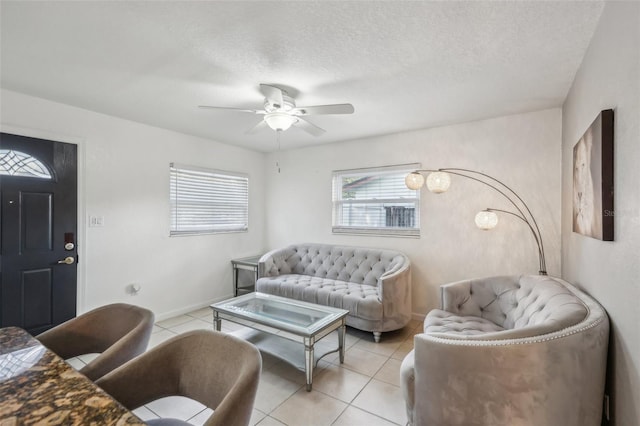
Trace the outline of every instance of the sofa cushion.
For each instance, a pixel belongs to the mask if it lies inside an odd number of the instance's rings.
[[[459,335],[475,335],[487,333],[503,331],[504,329],[498,325],[488,320],[474,316],[460,316],[443,310],[435,309],[429,312],[424,322],[424,333],[443,333]]]
[[[373,286],[305,275],[288,274],[275,277],[264,277],[259,279],[256,284],[256,291],[313,303],[349,310],[349,315],[370,320],[381,320],[383,316],[383,306],[379,299],[378,288]]]

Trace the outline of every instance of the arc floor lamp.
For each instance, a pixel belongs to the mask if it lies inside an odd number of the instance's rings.
[[[499,222],[497,212],[514,216],[521,220],[527,225],[535,240],[538,248],[539,262],[539,275],[547,275],[544,248],[541,233],[537,223],[529,208],[522,198],[508,186],[499,180],[487,174],[473,170],[458,168],[443,168],[435,170],[417,170],[408,174],[405,179],[406,186],[413,190],[418,190],[426,184],[428,190],[435,193],[442,193],[449,189],[451,182],[451,175],[461,176],[481,183],[491,188],[499,193],[509,201],[516,211],[510,211],[492,208],[487,208],[477,213],[475,219],[476,226],[481,229],[488,230],[495,228]],[[426,180],[423,174],[427,174]]]

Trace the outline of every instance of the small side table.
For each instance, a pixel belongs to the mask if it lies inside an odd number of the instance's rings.
[[[231,260],[233,271],[233,282],[234,296],[250,293],[255,291],[255,283],[258,278],[258,263],[262,255],[248,257]]]

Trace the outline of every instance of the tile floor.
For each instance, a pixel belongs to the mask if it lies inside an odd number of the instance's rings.
[[[292,426],[314,426],[318,425],[349,426],[386,426],[406,424],[405,405],[399,385],[399,370],[403,358],[413,347],[413,336],[421,330],[419,321],[412,321],[406,328],[395,332],[383,333],[381,343],[374,343],[372,334],[351,328],[347,328],[345,362],[341,366],[336,353],[323,357],[314,371],[313,388],[311,392],[306,392],[304,373],[287,363],[267,354],[263,354],[263,370],[250,424],[261,426],[287,425]],[[181,397],[169,397],[150,403],[133,411],[144,420],[160,417],[173,417],[197,425],[202,425],[212,411],[192,400]],[[211,309],[207,307],[190,313],[155,323],[149,346],[150,348],[180,333],[196,329],[213,329]],[[317,351],[322,351],[322,347],[336,348],[337,332],[316,343]],[[243,327],[223,320],[222,332],[236,332]],[[83,356],[68,361],[77,368],[90,360],[90,356]]]

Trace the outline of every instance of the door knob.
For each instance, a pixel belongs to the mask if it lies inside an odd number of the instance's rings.
[[[69,256],[64,259],[58,261],[57,263],[60,264],[65,264],[70,265],[74,263],[75,263],[75,258],[71,256]]]

